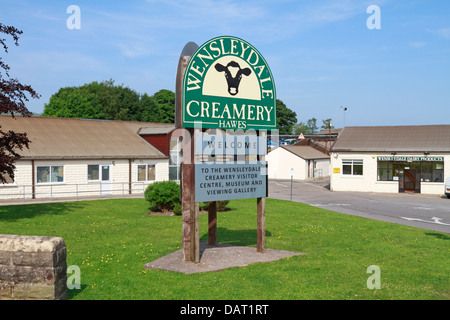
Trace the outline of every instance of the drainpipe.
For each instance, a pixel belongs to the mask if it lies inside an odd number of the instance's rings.
[[[35,199],[35,171],[34,160],[31,160],[32,168],[32,199]]]
[[[129,194],[132,194],[132,180],[131,176],[132,174],[132,161],[133,160],[129,159]]]

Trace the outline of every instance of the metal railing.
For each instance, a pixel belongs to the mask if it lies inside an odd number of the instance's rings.
[[[25,201],[33,199],[37,199],[46,198],[52,200],[64,197],[73,198],[77,200],[81,197],[85,196],[98,197],[102,198],[109,196],[120,196],[124,197],[131,194],[143,194],[147,186],[154,182],[112,182],[107,184],[97,183],[73,184],[60,183],[50,184],[35,184],[33,189],[33,185],[9,185],[0,187],[0,201],[5,200],[22,199]],[[9,192],[13,189],[17,192]]]
[[[314,181],[316,179],[318,179],[322,178],[322,169],[314,169],[313,174]]]

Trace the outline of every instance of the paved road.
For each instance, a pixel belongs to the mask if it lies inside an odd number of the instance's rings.
[[[303,203],[337,212],[390,222],[407,225],[440,232],[450,233],[450,200],[443,196],[404,193],[400,194],[356,192],[333,192],[329,191],[329,180],[325,180],[319,181],[293,181],[292,201]],[[269,197],[279,199],[290,200],[291,181],[269,180]]]

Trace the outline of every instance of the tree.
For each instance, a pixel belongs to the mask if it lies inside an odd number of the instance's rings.
[[[296,113],[288,108],[287,107],[281,100],[277,99],[277,129],[279,130],[279,134],[286,134],[284,135],[292,134],[294,129],[294,125],[297,121],[297,117]]]
[[[306,134],[310,134],[308,125],[302,122],[298,122],[300,123],[294,125],[294,134],[299,135],[301,133]]]
[[[95,119],[118,120],[126,120],[135,121],[139,119],[141,114],[139,99],[139,94],[133,90],[122,85],[118,86],[114,84],[114,80],[110,80],[99,83],[95,81],[78,87],[68,87],[62,88],[55,94],[51,96],[49,103],[45,104],[43,116],[76,118]]]
[[[57,93],[52,95],[50,98],[49,103],[45,104],[44,109],[43,116],[70,118],[99,119],[105,119],[101,104],[98,96],[96,92],[91,90],[86,86],[81,87],[70,87],[60,88]]]
[[[175,93],[169,90],[163,89],[153,95],[154,100],[160,111],[160,122],[165,123],[174,123],[175,109]]]
[[[35,98],[41,97],[33,90],[31,86],[21,84],[16,78],[10,78],[9,72],[10,67],[0,59],[0,114],[4,113],[14,115],[31,116],[31,112],[25,107],[25,101],[29,101],[28,96]],[[23,147],[29,148],[30,141],[25,133],[17,133],[10,130],[6,132],[0,129],[0,183],[4,183],[8,181],[7,176],[14,181],[15,162],[21,158],[18,149],[23,150]],[[0,33],[7,35],[12,37],[16,46],[18,46],[19,37],[23,32],[12,26],[7,26],[0,23]],[[6,44],[6,38],[0,38],[0,43],[3,47],[5,53],[8,53],[8,48]]]
[[[56,93],[52,95],[49,101],[44,107],[44,111],[43,116],[93,119],[137,121],[169,123],[174,123],[174,115],[175,93],[169,90],[160,90],[152,96],[145,94],[141,95],[129,88],[122,85],[115,85],[113,79],[99,83],[95,81],[78,87],[68,87],[62,88]]]
[[[153,97],[145,93],[141,96],[140,101],[140,107],[142,112],[141,117],[139,121],[150,122],[160,122],[161,115],[161,111],[159,107],[156,103]]]
[[[317,124],[317,120],[316,118],[312,118],[307,121],[307,127],[309,128],[309,132],[310,134],[314,134],[316,133],[318,129]]]

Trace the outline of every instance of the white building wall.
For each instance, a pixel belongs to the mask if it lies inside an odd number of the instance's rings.
[[[391,193],[398,193],[399,188],[398,181],[377,181],[377,156],[391,156],[391,153],[379,153],[375,154],[361,153],[348,153],[332,153],[330,158],[331,162],[330,171],[330,187],[331,191],[351,191]],[[363,176],[343,175],[342,170],[342,159],[351,160],[363,160]],[[421,182],[421,194],[443,194],[445,183],[427,182]],[[438,155],[444,157],[444,179],[450,176],[450,155]],[[411,154],[411,156],[423,156],[423,154]]]
[[[15,163],[16,168],[15,173],[15,179],[14,183],[8,184],[0,184],[0,199],[20,199],[24,198],[24,193],[26,198],[28,198],[27,194],[29,194],[31,199],[32,170],[31,161],[19,161]]]
[[[102,194],[111,194],[115,195],[128,194],[129,182],[129,159],[119,159],[115,160],[34,160],[35,184],[35,198],[75,197],[78,192],[79,197],[86,196],[98,196]],[[15,182],[11,184],[0,185],[0,199],[11,199],[32,198],[32,161],[21,161],[16,162]],[[164,159],[139,159],[137,160],[132,160],[131,169],[132,193],[143,193],[147,185],[154,181],[149,181],[139,182],[137,175],[137,164],[155,164],[155,181],[162,181],[169,180],[168,160]],[[101,181],[88,181],[88,165],[110,165],[110,188],[111,192],[102,191]],[[64,176],[64,182],[42,183],[37,183],[37,167],[42,166],[59,166],[63,166]]]
[[[316,172],[320,172],[321,176],[322,177],[326,177],[330,175],[330,160],[328,159],[316,159],[318,160],[314,160],[316,164],[316,170],[321,170]],[[311,166],[313,165],[312,162],[313,162],[311,159]]]
[[[300,180],[306,179],[308,172],[307,162],[303,159],[297,156],[283,148],[279,147],[269,152],[265,159],[268,163],[268,174],[269,179],[291,179],[290,170],[292,168],[294,168],[294,174],[293,179]]]

